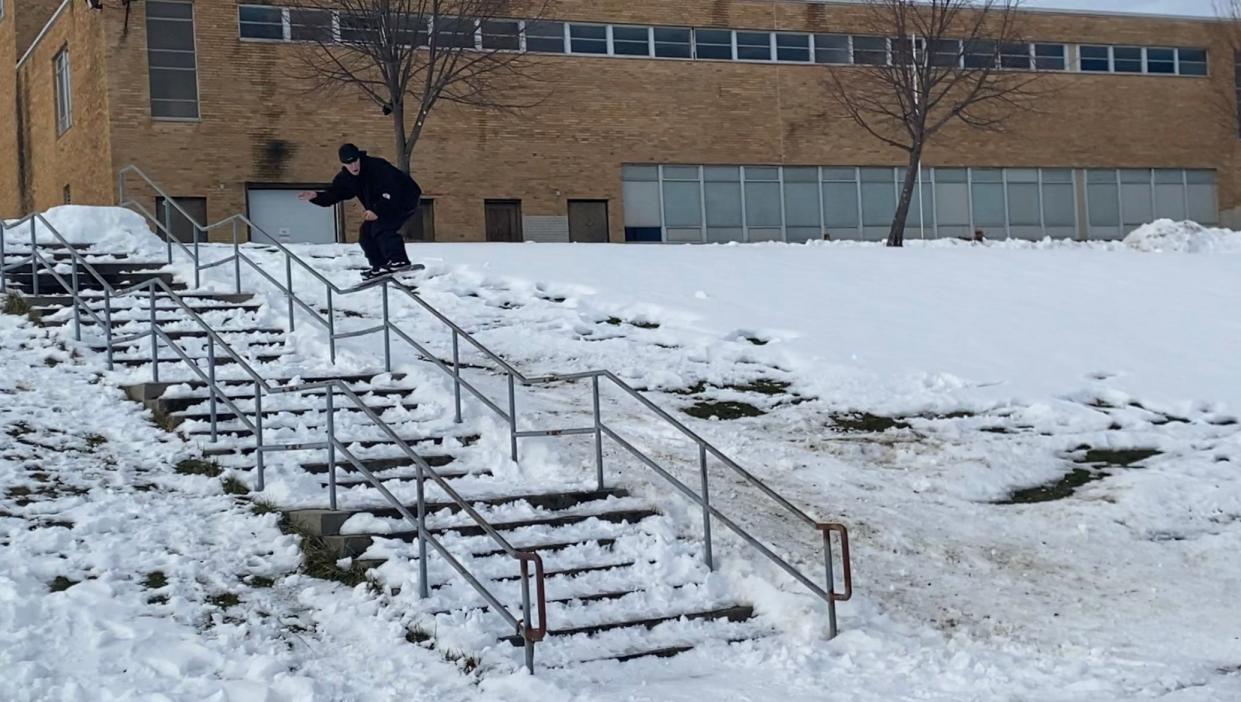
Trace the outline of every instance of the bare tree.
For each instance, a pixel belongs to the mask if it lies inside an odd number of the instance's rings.
[[[303,0],[290,13],[292,39],[303,42],[300,75],[314,91],[357,91],[375,103],[392,121],[398,166],[408,172],[411,156],[433,110],[442,102],[488,110],[513,112],[539,104],[545,97],[533,86],[537,79],[531,61],[522,49],[522,21],[534,28],[545,15],[549,0]]]
[[[1221,43],[1229,49],[1226,59],[1234,61],[1234,66],[1241,65],[1241,0],[1214,0],[1213,4],[1217,16],[1221,21],[1216,25]],[[1216,107],[1221,124],[1230,131],[1241,135],[1241,74],[1237,74],[1233,83],[1224,90],[1217,94]]]
[[[956,124],[973,129],[999,131],[1011,115],[1031,108],[1038,91],[1032,88],[1039,68],[1063,68],[1067,58],[1036,57],[1018,34],[1018,0],[861,0],[862,29],[873,36],[855,36],[852,45],[852,65],[833,67],[826,84],[832,102],[871,137],[908,155],[908,164],[887,242],[889,246],[903,246],[906,220],[927,144],[949,125]]]

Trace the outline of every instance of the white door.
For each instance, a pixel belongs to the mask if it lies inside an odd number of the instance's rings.
[[[258,228],[281,243],[335,243],[337,239],[337,216],[335,207],[326,208],[299,201],[297,190],[251,189],[249,193],[249,204],[250,218]],[[268,243],[262,233],[254,232],[252,239],[254,243]]]

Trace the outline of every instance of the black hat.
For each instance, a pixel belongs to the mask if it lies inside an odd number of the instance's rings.
[[[347,164],[359,159],[362,154],[358,147],[351,143],[346,143],[341,145],[338,151],[339,158],[341,163]]]

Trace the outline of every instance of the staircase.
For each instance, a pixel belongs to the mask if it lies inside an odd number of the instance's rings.
[[[709,546],[642,493],[643,486],[606,486],[568,465],[561,479],[529,480],[518,462],[497,467],[496,446],[508,447],[509,435],[495,436],[494,424],[454,421],[452,409],[421,397],[428,386],[442,396],[443,378],[395,374],[382,370],[342,374],[320,359],[302,358],[288,341],[284,325],[252,295],[191,291],[160,262],[131,260],[124,255],[62,245],[39,247],[61,274],[13,269],[4,274],[10,292],[19,291],[42,322],[80,340],[79,349],[106,355],[127,378],[150,379],[125,386],[130,398],[149,408],[163,428],[201,446],[202,453],[262,490],[268,473],[290,497],[280,506],[290,527],[365,573],[393,597],[419,590],[409,640],[432,638],[445,648],[479,652],[487,665],[530,665],[536,642],[541,666],[568,666],[590,661],[677,655],[688,650],[778,634],[775,627],[711,568]],[[327,381],[338,381],[328,397],[352,393],[363,404],[325,404],[324,392],[284,392]],[[119,296],[106,294],[95,273],[115,289],[158,279],[169,288]],[[3,263],[8,266],[30,255],[10,244]],[[531,555],[537,562],[532,596],[528,560],[514,559],[515,552]],[[70,279],[75,269],[79,303],[76,314]],[[163,335],[153,348],[152,325]]]

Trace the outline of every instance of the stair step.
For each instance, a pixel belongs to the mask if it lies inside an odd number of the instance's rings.
[[[269,409],[265,406],[262,413],[264,417],[283,416],[300,416],[316,413],[325,414],[324,406],[320,405],[316,407],[302,407]],[[209,422],[211,418],[209,410],[197,409],[192,412],[180,411],[171,412],[171,418],[185,422]],[[237,414],[231,411],[223,402],[219,400],[216,418],[217,422],[237,421]],[[399,407],[409,410],[417,409],[419,405],[415,404],[401,404],[399,405],[367,405],[371,409],[379,413]],[[336,414],[361,414],[361,410],[351,405],[336,408]],[[209,433],[209,426],[188,430],[188,434],[198,434]],[[243,408],[244,416],[250,418],[255,414],[251,408],[248,412]]]
[[[406,456],[378,458],[358,458],[365,468],[374,473],[380,473],[404,467],[414,468],[414,463]],[[427,455],[419,454],[433,467],[447,465],[457,459],[454,455]],[[314,474],[327,474],[329,465],[325,461],[300,464],[304,471]],[[337,472],[353,473],[357,471],[352,464],[345,460],[337,458]]]
[[[527,544],[513,543],[514,548],[520,551],[530,551],[542,554],[554,553],[578,546],[595,545],[605,549],[610,549],[615,545],[616,538],[590,538],[582,540],[540,543],[536,542]],[[389,559],[383,558],[355,558],[354,562],[364,568],[377,568]],[[496,547],[488,550],[473,552],[469,555],[475,558],[489,558],[507,554],[503,549]]]
[[[255,447],[249,444],[218,446],[212,446],[208,444],[203,451],[204,456],[249,455],[255,453]],[[395,448],[396,444],[389,440],[362,440],[342,438],[338,439],[347,446],[353,447],[370,448],[380,446],[391,446]],[[413,438],[401,437],[404,442],[416,450],[418,445],[429,443],[436,445],[442,445],[444,437],[423,437]],[[466,446],[477,440],[478,435],[452,436]]]
[[[639,591],[635,589],[571,595],[546,599],[546,604],[566,604],[599,602],[620,599]],[[606,565],[586,568],[568,569],[561,571],[548,571],[544,574],[546,578],[559,577],[575,577],[582,574],[593,572],[602,572],[632,566],[633,562],[610,565]],[[520,574],[498,578],[490,578],[490,582],[520,580]],[[460,610],[458,609],[440,609],[429,613],[433,615],[446,615]],[[464,584],[459,580],[455,580],[450,583],[446,583],[432,586],[431,591],[438,590],[449,584],[459,585]],[[476,609],[482,611],[490,611],[491,606],[485,603],[468,609]],[[391,588],[394,595],[401,593],[401,588]]]
[[[643,658],[651,657],[660,658],[670,658],[681,654],[693,650],[694,646],[688,645],[681,645],[653,649],[615,656],[609,658],[593,659],[591,660],[613,660],[619,662],[626,662]]]
[[[148,400],[152,407],[158,407],[161,412],[179,414],[193,409],[203,416],[209,418],[207,411],[202,409],[209,403],[210,397],[205,393],[201,395],[186,395]],[[232,400],[253,400],[254,395],[253,382],[225,386],[225,396]],[[377,397],[406,396],[416,391],[415,387],[390,387],[376,390],[361,391],[357,393],[366,401],[371,394]],[[339,399],[337,405],[342,410],[355,407],[349,401],[342,405]],[[307,394],[303,397],[316,398],[321,405],[324,401],[322,395],[314,394]],[[269,402],[265,402],[264,415],[269,414],[267,404],[272,402],[273,396],[267,396]],[[277,406],[270,409],[271,413],[285,412],[283,408]],[[252,407],[252,402],[243,407],[243,412]],[[224,408],[222,400],[219,407]],[[314,383],[312,379],[306,383]],[[287,397],[296,397],[291,394]],[[248,416],[253,416],[251,411]],[[417,405],[406,405],[412,407]]]
[[[659,515],[655,510],[637,510],[631,509],[599,513],[556,516],[552,515],[509,522],[492,522],[492,527],[500,532],[538,526],[561,527],[588,521],[593,519],[613,523],[637,523],[647,518]],[[382,534],[356,534],[324,537],[324,541],[342,556],[358,556],[364,554],[371,546],[376,538],[391,539],[412,542],[417,540],[417,530],[404,530]],[[486,533],[482,527],[472,523],[445,527],[434,527],[429,530],[436,535],[450,533],[465,537],[480,536]]]
[[[225,341],[235,348],[243,344],[268,346],[281,345],[285,342],[287,333],[281,330],[269,329],[257,330],[215,330]],[[204,347],[207,345],[205,332],[198,334],[187,331],[167,331],[164,333],[180,345],[187,339],[199,339]],[[145,348],[149,348],[149,334],[142,338],[121,342],[113,342],[113,350],[129,349],[134,346],[146,344]],[[91,350],[98,352],[107,352],[106,338],[94,338],[87,344]],[[161,338],[161,349],[168,348]],[[121,333],[117,336],[127,336]]]
[[[122,386],[132,400],[156,399],[162,397],[169,387],[173,385],[188,387],[192,390],[205,390],[199,397],[204,401],[208,398],[205,392],[206,383],[196,378],[169,382],[155,383],[153,382]],[[298,376],[297,383],[314,383],[337,379],[349,384],[368,383],[375,378],[382,376],[390,376],[390,383],[404,379],[404,374],[377,370],[370,373],[326,375],[313,374]],[[248,386],[252,391],[252,382],[243,380],[220,380],[216,383],[227,392],[230,387]],[[291,376],[266,378],[269,384],[275,386],[286,386],[293,383],[295,378]],[[177,394],[176,398],[198,396]]]
[[[261,304],[251,304],[219,303],[213,304],[189,305],[190,309],[196,313],[236,311],[255,312],[261,309]],[[150,306],[139,306],[111,307],[114,321],[124,320],[129,321],[136,320],[149,321]],[[57,306],[53,305],[32,306],[35,312],[45,317],[51,317],[58,314],[64,314],[68,319],[72,320],[72,305]],[[157,320],[170,312],[183,312],[185,308],[174,304],[156,305]],[[105,309],[103,305],[92,305],[88,308],[103,318]],[[89,314],[84,307],[80,316],[89,318]],[[59,317],[47,321],[60,321]]]
[[[114,356],[113,360],[115,364],[133,368],[151,365],[150,356],[132,357]],[[263,354],[245,358],[247,364],[252,365],[259,363],[271,363],[285,358],[287,354],[274,355],[270,354]],[[162,353],[160,358],[161,370],[164,365],[185,363],[182,359],[174,354],[169,353],[166,358]],[[237,363],[231,356],[222,356],[216,358],[216,366],[222,366]],[[205,357],[197,357],[191,356],[192,359],[206,361]]]
[[[550,637],[564,637],[582,634],[591,635],[607,631],[629,628],[643,628],[648,630],[666,622],[677,621],[683,619],[692,621],[701,620],[727,620],[731,622],[741,622],[753,618],[753,606],[743,605],[700,611],[694,611],[646,619],[617,622],[564,629],[551,629],[546,633]],[[499,641],[506,641],[515,646],[521,646],[525,643],[520,635],[500,637]]]
[[[621,488],[605,490],[507,495],[466,499],[473,507],[486,506],[490,507],[520,503],[524,503],[535,509],[562,511],[580,505],[613,497],[627,497],[629,493]],[[340,535],[340,527],[353,516],[359,514],[369,514],[376,517],[397,519],[403,516],[396,508],[385,505],[334,511],[320,510],[291,510],[284,513],[289,519],[315,534],[336,536]],[[463,510],[456,502],[448,500],[431,500],[426,503],[427,514],[435,514],[446,511],[455,515]],[[412,513],[417,513],[417,503],[404,505]]]
[[[469,477],[486,477],[492,474],[488,471],[476,471],[468,469],[450,469],[444,470],[437,470],[438,475],[446,480],[451,480]],[[370,481],[364,478],[348,478],[346,479],[338,479],[337,486],[341,489],[373,485]],[[380,478],[381,483],[390,484],[412,483],[416,481],[415,477],[402,476],[384,478],[380,476],[375,476]],[[325,478],[321,480],[321,485],[327,486],[329,481]]]
[[[250,293],[227,293],[187,292],[178,295],[187,302],[200,301],[206,301],[222,303],[246,303],[252,301],[255,297]],[[26,302],[32,306],[49,306],[66,307],[72,305],[72,296],[67,294],[51,295],[25,296]],[[93,291],[84,296],[89,303],[99,303],[100,309],[105,298],[101,293]],[[161,301],[168,301],[167,296],[161,293],[156,298]],[[141,299],[144,306],[148,297],[144,295]],[[114,302],[114,309],[119,309]],[[139,299],[137,298],[121,298],[125,299]]]

